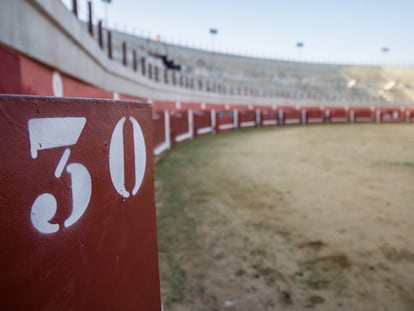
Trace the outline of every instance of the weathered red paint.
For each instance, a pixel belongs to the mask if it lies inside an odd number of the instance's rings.
[[[185,102],[180,102],[180,110],[190,110],[188,109],[197,110],[201,110],[201,103],[195,102],[187,102],[183,101]]]
[[[260,116],[261,124],[262,126],[266,126],[277,125],[278,123],[278,111],[276,110],[271,109],[267,108],[269,109],[264,109],[260,111]]]
[[[234,111],[226,110],[224,111],[217,111],[215,112],[216,118],[216,126],[215,131],[218,132],[233,129],[233,125]]]
[[[382,123],[399,122],[404,121],[404,115],[400,108],[377,108],[376,111],[376,115],[378,112],[379,116],[378,115],[379,119],[378,121]]]
[[[322,123],[325,121],[324,110],[323,111],[321,107],[302,107],[302,110],[305,110],[306,114],[306,118],[305,123],[309,124],[314,123]]]
[[[170,128],[171,142],[172,146],[176,145],[186,140],[191,137],[189,137],[184,139],[180,139],[180,137],[184,137],[182,135],[189,133],[188,113],[190,112],[186,111],[171,111],[170,114]]]
[[[414,108],[406,108],[404,112],[405,118],[404,116],[404,121],[407,122],[414,122]]]
[[[153,127],[153,144],[155,148],[159,145],[160,145],[166,141],[165,132],[165,115],[164,111],[154,111],[152,115]]]
[[[152,153],[152,130],[151,105],[134,102],[114,103],[114,101],[5,96],[0,96],[0,130],[3,146],[0,150],[0,181],[1,187],[0,236],[1,253],[0,310],[160,310],[160,297],[157,252]],[[115,125],[126,116],[123,135],[125,174],[125,187],[131,191],[135,182],[135,173],[132,122],[128,122],[130,116],[138,122],[142,130],[146,147],[140,151],[147,159],[143,181],[137,193],[123,199],[112,184],[109,166],[109,152]],[[29,120],[42,118],[84,118],[86,122],[77,141],[69,146],[39,150],[36,159],[31,152],[31,139],[29,135]],[[66,228],[64,222],[72,212],[72,184],[70,174],[65,169],[59,178],[55,177],[57,167],[66,148],[70,149],[68,164],[78,164],[84,166],[91,178],[91,196],[86,211],[79,220]],[[48,222],[59,225],[59,231],[52,233],[40,233],[30,218],[35,200],[43,193],[51,193],[57,200],[57,214]],[[46,128],[42,135],[50,135]]]
[[[197,110],[193,112],[194,120],[193,126],[194,130],[194,137],[214,132],[214,129],[212,128],[211,119],[211,115],[210,111],[201,110]]]
[[[18,53],[0,45],[0,93],[30,95],[53,96],[52,78],[54,70]],[[63,96],[68,97],[102,98],[113,99],[113,92],[106,91],[85,83],[81,81],[63,74],[61,74],[63,90]]]
[[[277,108],[279,109],[277,110],[282,111],[283,115],[283,124],[299,124],[301,121],[301,111],[297,108],[293,106],[281,106]]]
[[[344,107],[333,106],[331,107],[325,107],[324,110],[327,116],[327,120],[326,121],[331,123],[348,122],[349,118],[348,110]]]
[[[374,110],[368,107],[354,107],[350,108],[350,113],[354,112],[353,113],[354,115],[354,122],[374,122],[375,120],[375,115]]]
[[[20,65],[20,54],[10,49],[4,47],[0,45],[0,93],[21,94],[22,92]]]
[[[256,112],[253,110],[242,110],[238,112],[238,127],[249,127],[256,126]]]
[[[153,109],[156,111],[173,110],[177,109],[176,108],[176,102],[174,101],[168,101],[154,100],[153,103]]]

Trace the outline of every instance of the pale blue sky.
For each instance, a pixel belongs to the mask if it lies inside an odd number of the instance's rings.
[[[414,0],[350,0],[346,1],[332,0],[241,0],[237,1],[225,0],[113,0],[108,8],[109,26],[124,30],[153,38],[158,34],[162,40],[212,50],[213,40],[209,30],[212,26],[219,30],[214,40],[214,50],[263,57],[312,61],[358,63],[414,64]],[[96,18],[104,18],[105,12],[102,0],[93,0]],[[86,0],[78,0],[82,15],[86,15]],[[303,42],[304,46],[300,52],[296,45],[298,41]],[[381,47],[389,47],[390,51],[386,53],[381,52]],[[63,0],[67,5],[72,0]]]

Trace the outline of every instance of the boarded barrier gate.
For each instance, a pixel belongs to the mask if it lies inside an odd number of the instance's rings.
[[[2,141],[0,171],[1,189],[0,240],[2,251],[1,262],[0,305],[6,310],[161,310],[157,252],[152,152],[152,128],[151,105],[134,102],[117,102],[110,100],[93,100],[0,96],[0,121]]]

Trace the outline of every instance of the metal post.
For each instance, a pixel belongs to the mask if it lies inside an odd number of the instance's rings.
[[[125,67],[127,64],[127,57],[126,52],[127,48],[126,43],[124,40],[122,43],[122,62]]]
[[[107,38],[108,52],[108,56],[111,60],[112,58],[112,38],[111,31],[107,30]]]
[[[141,57],[141,67],[142,75],[145,76],[146,74],[146,61],[145,57]]]
[[[103,49],[103,37],[102,24],[102,20],[99,20],[98,23],[98,40],[100,48]]]
[[[75,16],[78,17],[78,5],[77,0],[72,0],[72,11]]]
[[[133,70],[136,71],[137,71],[137,55],[136,50],[134,50],[132,51],[133,61]]]
[[[92,2],[90,1],[88,1],[88,27],[89,33],[90,33],[92,37],[93,35],[93,29],[92,12]]]

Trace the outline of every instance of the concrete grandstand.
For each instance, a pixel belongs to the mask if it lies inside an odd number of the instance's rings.
[[[139,69],[150,64],[161,72],[166,71],[167,80],[174,73],[179,77],[190,81],[190,85],[182,86],[205,91],[233,95],[239,95],[290,100],[301,103],[310,102],[324,102],[355,105],[361,104],[384,105],[391,103],[405,105],[414,101],[414,71],[409,67],[386,66],[339,65],[273,60],[239,56],[208,51],[181,46],[126,33],[112,30],[113,49],[114,61],[123,62],[123,44],[127,47],[126,64],[133,64],[133,57],[132,50],[138,51],[139,59],[145,58],[147,64],[141,61],[137,63]],[[165,60],[177,65],[178,69],[169,67]],[[165,83],[164,75],[159,81]],[[107,35],[107,30],[102,31]]]
[[[360,105],[379,106],[393,105],[406,106],[414,102],[414,71],[412,67],[336,65],[328,64],[285,61],[245,57],[202,50],[171,44],[118,31],[103,29],[102,24],[96,25],[92,24],[92,19],[86,22],[80,20],[59,1],[51,6],[40,0],[42,13],[33,9],[32,4],[39,1],[19,1],[14,4],[9,1],[3,1],[2,6],[14,7],[14,10],[2,10],[2,30],[0,37],[2,44],[40,62],[87,83],[108,90],[150,100],[154,99],[211,102],[246,104],[283,105],[341,105],[356,106]],[[15,26],[10,18],[23,18],[29,22],[24,25]],[[40,31],[54,34],[56,45],[51,46],[47,36],[42,35]],[[56,22],[60,28],[55,27]]]

